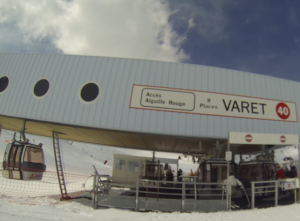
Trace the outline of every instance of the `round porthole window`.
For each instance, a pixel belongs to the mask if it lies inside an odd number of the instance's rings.
[[[35,96],[40,97],[44,96],[48,91],[49,89],[49,85],[50,85],[48,80],[46,79],[42,79],[40,80],[35,84],[33,92]]]
[[[86,102],[91,102],[95,100],[98,96],[100,91],[98,85],[94,83],[90,82],[92,83],[88,83],[83,86],[80,92],[80,96],[83,101]]]
[[[1,93],[5,91],[9,83],[9,81],[8,77],[4,76],[0,78],[0,93]]]

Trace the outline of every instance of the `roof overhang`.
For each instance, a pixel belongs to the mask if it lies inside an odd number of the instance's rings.
[[[50,122],[30,120],[26,118],[25,133],[48,137],[52,137],[52,133],[53,131],[61,133],[60,135],[60,139],[70,140],[75,141],[110,146],[143,150],[170,152],[192,154],[205,154],[210,148],[214,148],[216,145],[216,139],[210,139],[190,137],[171,136],[156,134],[150,134],[103,129],[99,128],[91,128],[74,125],[69,125]],[[10,117],[4,116],[0,116],[0,123],[3,129],[14,131],[20,131],[22,127],[24,119]]]

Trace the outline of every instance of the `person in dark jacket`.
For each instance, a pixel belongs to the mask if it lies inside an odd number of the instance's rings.
[[[182,181],[182,177],[181,176],[183,175],[183,171],[180,169],[179,168],[177,175],[177,179],[178,181]]]
[[[168,169],[167,173],[166,174],[166,180],[169,181],[173,181],[173,174],[171,170],[172,169]]]

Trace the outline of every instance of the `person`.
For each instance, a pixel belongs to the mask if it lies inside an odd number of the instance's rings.
[[[173,174],[171,170],[172,169],[168,169],[167,173],[166,174],[166,180],[169,181],[173,181]]]
[[[177,179],[178,181],[182,181],[182,177],[181,176],[183,175],[183,171],[180,169],[179,168],[177,175]]]
[[[191,168],[190,175],[190,176],[194,176],[194,174]]]
[[[292,165],[291,168],[291,169],[288,173],[290,178],[294,178],[298,176],[297,175],[296,167]]]
[[[283,168],[281,168],[280,164],[277,163],[276,166],[276,178],[279,179],[284,179],[285,177]]]
[[[235,177],[233,173],[231,172],[228,178],[224,180],[223,184],[224,186],[226,185],[228,193],[228,198],[231,199],[232,195],[235,195],[236,191],[236,187],[238,186],[242,189],[244,189],[244,187],[241,181],[236,178]],[[235,202],[231,200],[231,208],[239,208],[239,206],[234,203]],[[232,187],[234,187],[234,191],[232,191]]]

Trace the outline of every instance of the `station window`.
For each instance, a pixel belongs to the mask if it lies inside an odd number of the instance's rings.
[[[24,162],[39,163],[44,163],[43,160],[43,153],[41,149],[39,149],[32,147],[28,147],[27,146],[26,151],[24,155],[24,159],[23,157]]]
[[[125,170],[126,162],[126,160],[119,159],[115,159],[114,164],[114,169],[121,170]]]
[[[89,83],[85,84],[82,88],[80,92],[80,96],[82,100],[86,102],[90,102],[94,100],[98,97],[99,93],[99,88],[97,84],[93,83]]]
[[[36,83],[34,87],[34,91],[33,91],[35,96],[40,97],[44,96],[48,91],[49,87],[49,81],[45,79],[42,79],[40,80]]]
[[[8,77],[4,76],[0,78],[0,93],[1,93],[5,91],[9,83],[9,81]]]
[[[133,171],[138,172],[139,170],[139,161],[129,161],[128,164],[128,171]]]

